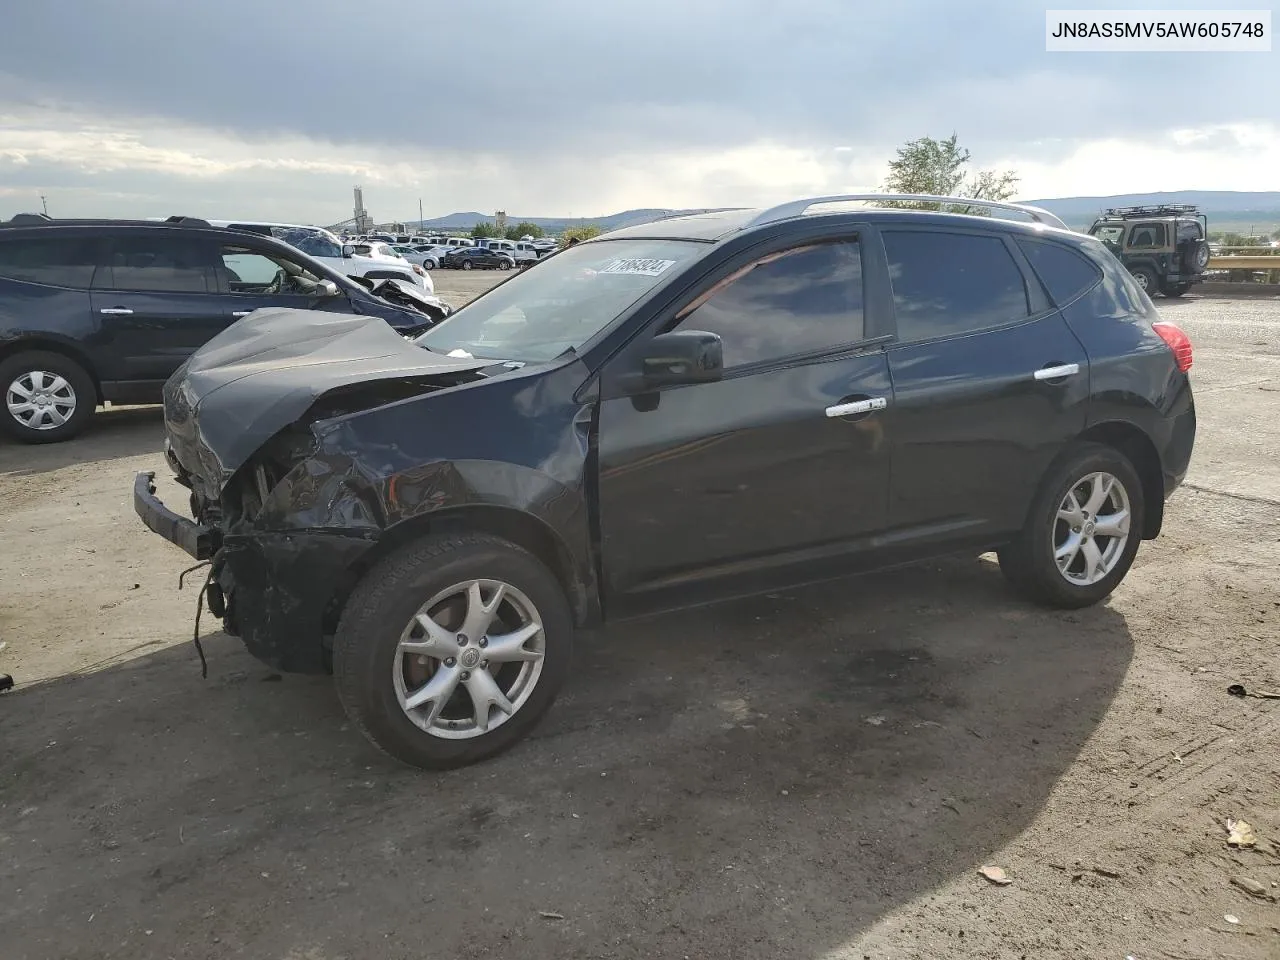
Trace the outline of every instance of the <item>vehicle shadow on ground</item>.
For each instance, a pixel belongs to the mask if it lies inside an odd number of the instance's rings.
[[[83,433],[68,441],[49,444],[26,444],[0,437],[0,473],[37,474],[77,464],[111,460],[155,452],[160,465],[164,439],[163,408],[157,405],[99,409],[90,420]]]
[[[208,638],[209,679],[186,644],[101,671],[13,691],[0,700],[9,759],[0,772],[6,853],[0,864],[0,887],[22,891],[0,904],[8,957],[39,957],[108,950],[101,956],[419,956],[426,942],[433,956],[818,958],[851,943],[876,920],[959,875],[970,874],[1027,826],[1109,707],[1130,662],[1131,642],[1125,620],[1106,606],[1073,613],[1039,611],[1012,598],[990,562],[967,559],[721,605],[612,628],[580,642],[574,677],[534,737],[495,761],[447,773],[421,773],[384,760],[345,720],[327,677],[275,677],[222,633]]]

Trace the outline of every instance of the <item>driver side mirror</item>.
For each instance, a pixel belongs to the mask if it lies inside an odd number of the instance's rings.
[[[354,254],[354,245],[344,245],[342,248],[342,258],[351,258]]]
[[[723,344],[720,336],[706,331],[688,330],[667,333],[652,337],[640,357],[640,377],[644,386],[652,387],[718,381],[723,376]]]

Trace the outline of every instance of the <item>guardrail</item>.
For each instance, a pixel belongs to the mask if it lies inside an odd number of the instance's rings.
[[[1207,270],[1230,270],[1234,269],[1249,270],[1280,270],[1280,255],[1226,255],[1212,256],[1207,265]]]

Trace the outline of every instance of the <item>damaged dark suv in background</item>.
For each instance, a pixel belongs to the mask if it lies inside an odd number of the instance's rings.
[[[819,210],[829,197],[761,211],[730,211],[652,222],[577,245],[491,290],[412,342],[371,318],[286,310],[261,311],[211,340],[165,386],[166,458],[190,496],[194,522],[168,509],[155,495],[152,473],[137,476],[134,506],[147,525],[210,566],[208,606],[254,655],[284,671],[334,671],[344,708],[370,739],[396,758],[428,768],[461,765],[498,753],[528,732],[550,705],[568,672],[576,628],[961,551],[997,550],[1003,574],[1023,595],[1056,607],[1080,607],[1105,599],[1127,573],[1141,540],[1159,535],[1165,501],[1186,474],[1195,434],[1190,341],[1155,308],[1105,246],[1033,208],[988,204],[1003,219],[902,209]]]

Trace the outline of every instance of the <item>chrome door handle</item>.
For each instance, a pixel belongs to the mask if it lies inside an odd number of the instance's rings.
[[[253,311],[233,311],[231,316],[238,318],[242,318],[249,315]]]
[[[1036,380],[1050,380],[1062,378],[1074,375],[1079,373],[1079,363],[1064,364],[1046,367],[1035,371],[1033,375]]]
[[[104,315],[111,315],[122,316],[131,315],[135,312],[131,309],[125,308],[100,308],[100,313]]]
[[[887,408],[887,399],[883,397],[875,397],[867,399],[840,404],[827,407],[825,413],[828,418],[835,418],[881,410]]]

